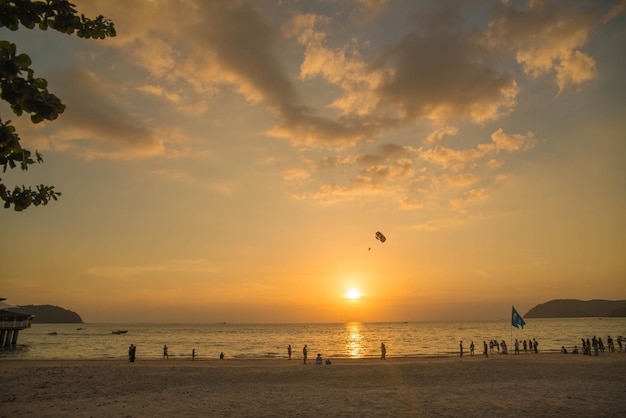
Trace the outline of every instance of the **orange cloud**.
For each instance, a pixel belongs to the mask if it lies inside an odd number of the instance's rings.
[[[485,188],[480,188],[476,189],[473,189],[465,193],[461,198],[455,199],[450,202],[451,207],[456,210],[463,213],[466,211],[466,207],[469,205],[475,204],[487,198],[487,194]]]
[[[515,52],[517,62],[523,65],[524,71],[533,77],[538,77],[544,74],[553,73],[560,92],[569,85],[577,85],[596,77],[595,60],[578,49],[587,44],[592,31],[604,19],[605,22],[623,11],[619,3],[603,18],[598,17],[595,8],[584,9],[580,7],[573,7],[565,3],[543,2],[529,1],[520,6],[517,2],[500,2],[496,8],[486,33],[486,43],[492,48]]]

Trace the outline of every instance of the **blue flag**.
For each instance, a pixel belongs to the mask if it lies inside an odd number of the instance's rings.
[[[521,326],[522,330],[524,328],[525,322],[521,315],[517,312],[514,306],[512,308],[512,326],[518,328]]]

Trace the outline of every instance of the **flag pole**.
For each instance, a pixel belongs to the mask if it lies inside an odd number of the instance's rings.
[[[512,330],[514,322],[513,323],[514,318],[513,309],[514,311],[514,307],[512,304],[511,326],[510,327],[511,331],[511,335],[510,340],[511,347],[513,347],[513,351],[515,350],[512,339],[513,338],[512,334]],[[512,355],[511,357],[511,362],[512,360]]]
[[[521,326],[523,331],[525,323],[525,322],[521,316],[516,310],[514,306],[512,306],[511,328],[511,343],[513,346],[512,337],[512,328],[513,326],[519,329],[520,325]]]

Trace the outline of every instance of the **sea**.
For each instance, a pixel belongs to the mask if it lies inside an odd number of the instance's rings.
[[[617,336],[626,336],[626,318],[569,318],[565,319],[527,319],[524,329],[512,327],[510,321],[428,322],[344,323],[266,324],[217,323],[207,324],[123,324],[119,323],[45,324],[32,324],[31,328],[20,331],[16,347],[0,349],[0,361],[15,359],[114,360],[127,358],[130,344],[137,345],[137,359],[160,359],[163,355],[163,346],[167,344],[169,359],[191,359],[193,349],[197,360],[217,360],[222,352],[225,359],[288,359],[287,346],[292,345],[292,359],[302,359],[302,347],[307,344],[309,357],[315,357],[319,352],[325,358],[375,358],[380,356],[381,343],[385,342],[387,357],[429,357],[458,355],[461,340],[467,355],[472,340],[476,347],[476,355],[482,354],[482,341],[505,341],[511,354],[516,338],[520,341],[536,339],[540,353],[559,352],[563,345],[570,351],[575,346],[581,347],[581,338],[601,337],[605,344],[610,335],[614,340],[617,349]]]

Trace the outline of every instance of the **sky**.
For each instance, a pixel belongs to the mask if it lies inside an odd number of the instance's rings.
[[[5,209],[2,214],[0,294],[11,305],[53,304],[78,312],[85,322],[244,322],[443,321],[509,319],[512,304],[522,315],[536,305],[556,298],[626,300],[626,1],[270,0],[248,1],[154,0],[76,0],[78,12],[93,17],[101,14],[114,21],[118,36],[102,40],[87,40],[50,31],[0,29],[2,36],[32,58],[35,76],[47,78],[49,90],[61,98],[67,109],[57,120],[35,125],[1,105],[2,120],[13,120],[25,148],[42,152],[45,162],[24,171],[10,170],[0,176],[7,185],[53,185],[62,195],[57,202],[19,212]],[[377,230],[388,238],[383,244],[375,238]]]

